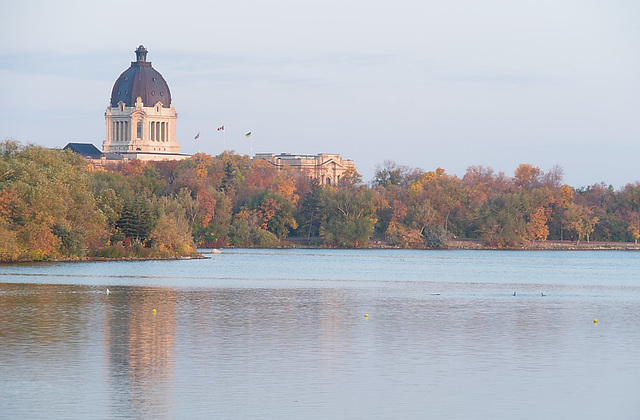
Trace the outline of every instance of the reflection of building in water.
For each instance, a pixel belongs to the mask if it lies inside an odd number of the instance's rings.
[[[176,292],[171,290],[152,290],[126,287],[114,290],[109,295],[109,315],[105,319],[105,345],[111,389],[118,413],[129,413],[129,418],[146,418],[153,414],[168,414],[167,410],[172,407],[171,395],[166,392],[172,388],[165,385],[173,380],[173,366],[176,328],[175,319]],[[149,401],[158,403],[157,412],[150,412]],[[153,309],[158,311],[153,315]]]
[[[355,170],[355,166],[353,161],[349,159],[344,159],[338,154],[297,155],[293,155],[288,153],[282,153],[278,155],[271,153],[257,153],[254,158],[264,160],[270,163],[279,169],[288,167],[303,173],[312,178],[316,179],[323,184],[336,186],[340,184],[340,179],[347,170]]]

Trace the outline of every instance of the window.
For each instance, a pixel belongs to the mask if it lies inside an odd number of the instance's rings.
[[[142,137],[142,122],[138,122],[137,125],[137,139],[141,139]]]

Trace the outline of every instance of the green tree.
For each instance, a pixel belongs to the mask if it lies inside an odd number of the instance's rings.
[[[309,241],[313,237],[320,237],[320,230],[324,215],[322,211],[322,187],[315,179],[309,192],[301,197],[296,215],[299,225],[297,230],[298,236],[306,237]]]
[[[325,243],[342,247],[352,247],[356,248],[366,246],[374,231],[374,226],[377,220],[375,215],[376,209],[376,198],[373,190],[362,186],[352,190],[329,187],[323,187],[322,204],[322,210],[326,216],[323,220],[321,234]]]
[[[156,255],[168,257],[195,255],[196,251],[195,244],[191,235],[191,223],[188,216],[189,208],[193,206],[193,199],[187,194],[181,194],[183,195],[154,198],[151,202],[152,206],[157,209],[158,215],[152,230],[148,233],[148,237],[151,248],[156,251]]]
[[[526,196],[521,193],[510,193],[497,196],[488,201],[482,210],[481,217],[480,230],[482,237],[489,246],[499,248],[506,248],[519,246],[523,244],[524,240],[527,236],[527,215],[530,213],[528,204],[526,201]]]
[[[117,222],[117,227],[125,236],[125,237],[145,245],[152,231],[155,227],[157,219],[157,212],[155,211],[150,199],[142,196],[137,196],[125,200],[122,213]]]

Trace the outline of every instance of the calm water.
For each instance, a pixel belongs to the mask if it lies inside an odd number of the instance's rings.
[[[201,260],[0,265],[0,419],[62,418],[391,419],[640,419],[640,254],[628,251],[578,252],[259,250],[228,250]]]

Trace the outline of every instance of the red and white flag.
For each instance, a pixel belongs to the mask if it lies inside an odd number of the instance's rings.
[[[219,127],[218,126],[217,131],[224,131],[225,127],[224,129],[224,125],[223,125]]]

